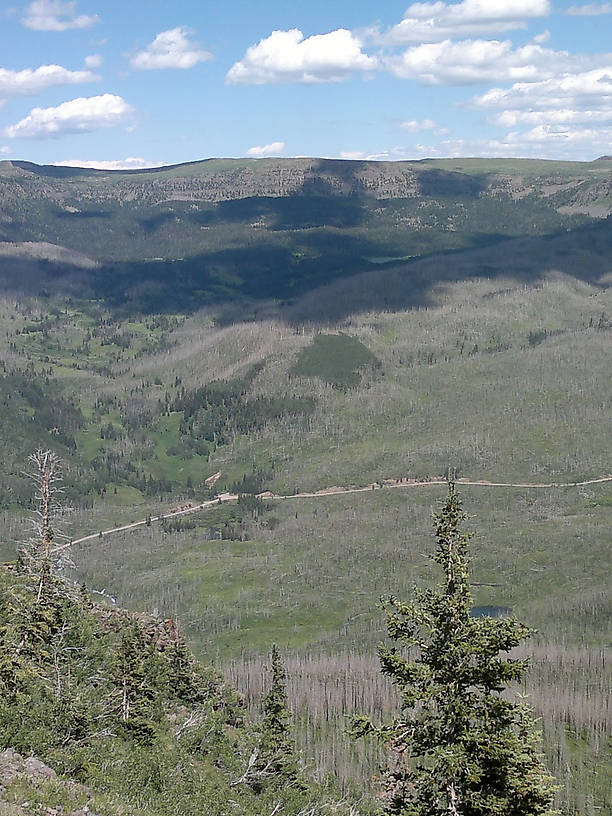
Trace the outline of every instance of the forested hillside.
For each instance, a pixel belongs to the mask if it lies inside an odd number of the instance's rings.
[[[241,697],[231,689],[215,670],[201,666],[193,658],[174,622],[93,605],[85,588],[79,591],[60,580],[27,572],[1,570],[0,631],[0,723],[2,746],[0,757],[0,814],[67,814],[82,816],[88,812],[116,816],[127,813],[153,816],[171,814],[227,814],[228,803],[241,814],[269,814],[271,810],[319,814],[350,812],[331,792],[311,781],[289,742],[281,745],[265,718],[258,723],[250,720]],[[284,706],[284,687],[277,680],[275,691]],[[290,736],[290,717],[286,714],[285,729]],[[275,681],[270,673],[270,692]]]
[[[559,805],[564,816],[598,816],[609,802],[610,726],[608,651],[611,482],[565,487],[612,474],[610,437],[612,308],[609,160],[583,164],[470,160],[392,164],[303,160],[240,162],[213,161],[147,172],[111,173],[0,162],[0,418],[5,446],[0,467],[1,559],[14,562],[33,500],[24,462],[35,447],[52,448],[63,458],[66,511],[60,523],[69,538],[95,537],[70,549],[69,577],[106,605],[86,610],[74,644],[79,650],[103,617],[100,641],[111,655],[121,639],[107,628],[116,608],[177,621],[198,658],[223,670],[257,716],[270,643],[277,642],[285,656],[298,745],[320,777],[327,773],[347,792],[376,772],[379,750],[347,739],[343,711],[391,712],[397,702],[380,677],[374,651],[384,634],[377,599],[384,593],[409,598],[414,586],[430,586],[431,518],[444,489],[430,480],[454,469],[458,478],[553,488],[462,486],[461,492],[477,533],[471,547],[475,605],[484,614],[516,613],[539,633],[521,652],[534,660],[524,688],[543,720],[547,763],[560,779]],[[249,732],[223,722],[214,738],[239,744],[231,773],[249,758]],[[159,734],[187,775],[191,767],[162,717]],[[156,519],[227,492],[240,498],[180,516]],[[25,757],[31,749],[58,771],[65,768],[55,754],[17,742],[12,747]],[[371,486],[365,492],[290,498],[296,494],[350,486]],[[172,716],[180,706],[158,677],[159,705]],[[32,590],[9,570],[2,581],[21,597]],[[142,526],[103,537],[98,533],[140,519]],[[214,788],[217,771],[200,765],[194,766]],[[400,480],[424,480],[424,486],[392,488]],[[65,601],[73,614],[82,600]],[[121,757],[133,750],[120,740]]]
[[[116,310],[148,312],[190,310],[207,304],[239,299],[291,299],[332,280],[390,263],[446,251],[493,246],[511,237],[548,235],[580,227],[609,215],[612,203],[610,188],[611,162],[573,163],[477,160],[382,163],[304,159],[247,161],[218,159],[141,172],[108,172],[59,167],[42,167],[25,162],[0,162],[0,284],[7,290],[36,295],[62,290],[73,295],[101,298]]]

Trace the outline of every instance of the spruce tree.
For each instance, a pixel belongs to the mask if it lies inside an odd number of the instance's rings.
[[[286,786],[302,787],[299,777],[299,764],[294,750],[291,715],[287,704],[286,681],[286,673],[277,646],[273,645],[271,650],[270,659],[271,680],[269,689],[262,699],[261,706],[262,719],[259,728],[259,738],[257,747],[253,753],[245,779],[255,791],[260,791],[266,781]]]
[[[177,625],[170,646],[167,652],[168,673],[167,680],[170,693],[173,697],[186,703],[193,703],[202,702],[203,694],[198,685],[196,662],[187,645],[178,626]]]
[[[539,735],[529,708],[502,695],[508,684],[523,678],[529,661],[511,658],[506,654],[533,633],[515,618],[472,618],[467,547],[471,536],[460,530],[465,518],[453,481],[449,481],[448,499],[435,518],[437,547],[432,559],[444,569],[444,579],[440,589],[417,590],[412,602],[404,603],[393,597],[383,600],[392,647],[382,645],[379,650],[382,671],[398,687],[401,711],[391,725],[376,727],[365,718],[357,718],[354,725],[355,736],[376,732],[390,750],[390,762],[382,775],[384,813],[407,816],[551,816],[554,785],[541,760]]]
[[[155,736],[155,725],[159,722],[161,715],[156,688],[157,668],[152,650],[146,645],[141,627],[135,623],[123,628],[114,660],[112,680],[119,692],[117,703],[118,715],[123,731],[143,743],[151,742]]]

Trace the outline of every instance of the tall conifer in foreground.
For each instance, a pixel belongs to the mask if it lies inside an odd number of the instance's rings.
[[[437,590],[417,590],[413,601],[405,604],[392,596],[384,601],[389,636],[395,645],[379,647],[382,671],[399,688],[400,713],[391,725],[376,727],[365,718],[356,718],[354,735],[377,734],[390,749],[391,762],[382,775],[384,813],[406,816],[552,816],[553,781],[541,763],[540,740],[529,708],[500,696],[508,683],[522,679],[529,661],[508,658],[505,654],[533,633],[515,618],[494,619],[470,617],[473,600],[469,590],[468,536],[460,528],[466,518],[451,480],[447,501],[435,518],[437,547],[432,559],[444,569],[443,585]]]
[[[286,688],[286,672],[276,644],[271,648],[270,661],[271,680],[269,688],[261,702],[262,719],[259,725],[258,743],[250,759],[247,771],[237,782],[247,782],[255,792],[260,792],[266,783],[289,787],[302,788],[298,758],[296,757],[293,740],[291,712],[288,707]]]

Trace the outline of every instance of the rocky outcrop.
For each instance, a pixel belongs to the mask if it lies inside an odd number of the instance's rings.
[[[80,794],[82,798],[89,793],[88,789],[84,786],[69,780],[60,780],[55,771],[38,758],[32,756],[24,757],[11,748],[9,748],[0,753],[0,816],[19,816],[31,812],[27,798],[23,802],[15,801],[13,796],[8,802],[4,795],[8,786],[15,781],[24,780],[37,790],[50,780],[65,785],[70,792]],[[41,816],[96,816],[86,804],[76,809],[67,810],[60,806],[49,806],[39,805],[35,812]]]

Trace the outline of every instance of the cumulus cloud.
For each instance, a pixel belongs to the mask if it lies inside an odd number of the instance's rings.
[[[533,38],[533,42],[537,44],[542,44],[549,41],[551,37],[550,30],[546,30],[541,33]]]
[[[572,6],[567,9],[567,14],[577,16],[595,16],[607,14],[612,14],[612,3],[608,3],[594,4],[590,4],[579,6]]]
[[[271,156],[276,156],[283,152],[285,147],[285,143],[281,141],[277,141],[266,145],[252,147],[247,150],[247,155],[253,157],[258,157],[256,158]]]
[[[443,2],[414,2],[406,11],[402,21],[381,37],[382,41],[391,45],[398,45],[416,42],[435,42],[455,37],[471,37],[502,32],[519,28],[525,28],[527,19],[547,16],[551,11],[551,4],[549,0],[463,0],[463,2],[451,4]]]
[[[562,109],[528,110],[506,110],[491,117],[490,121],[494,124],[504,127],[514,127],[523,124],[551,127],[590,123],[601,123],[612,122],[612,109],[592,110],[578,110],[567,108]]]
[[[415,133],[427,130],[431,130],[438,127],[437,123],[433,120],[429,119],[417,120],[412,119],[402,122],[400,126],[403,129],[411,133]]]
[[[612,140],[612,127],[592,129],[588,128],[571,128],[571,129],[540,126],[526,131],[515,131],[498,140],[492,140],[481,145],[477,155],[502,156],[517,156],[537,158],[545,157],[553,159],[589,161],[605,153],[609,153],[609,146]],[[463,153],[463,155],[476,155],[473,150]]]
[[[557,108],[588,109],[594,106],[604,109],[612,109],[612,63],[611,65],[585,71],[570,72],[540,81],[515,83],[509,88],[494,88],[472,99],[472,103],[475,107],[486,108],[528,109]]]
[[[146,49],[136,54],[130,61],[133,68],[140,70],[149,70],[175,68],[180,69],[188,69],[199,63],[213,59],[213,55],[205,50],[201,50],[191,38],[193,30],[182,26],[160,32]]]
[[[611,130],[606,125],[612,125],[612,64],[608,67],[558,76],[543,81],[515,83],[511,88],[494,88],[472,100],[473,105],[480,108],[499,109],[499,113],[490,116],[490,121],[496,126],[515,128],[522,125],[531,126],[530,130],[522,133],[517,131],[510,133],[505,141],[511,145],[519,140],[521,144],[544,143],[546,137],[552,142],[569,144],[586,141],[588,134],[593,134],[594,144],[601,144],[604,137]],[[609,146],[602,145],[604,152],[609,152]]]
[[[65,167],[78,167],[90,169],[109,170],[131,170],[165,166],[167,164],[163,162],[153,162],[140,157],[127,157],[129,158],[114,160],[89,160],[71,159],[52,163],[56,166]]]
[[[306,83],[342,82],[353,72],[373,71],[378,65],[376,58],[363,54],[361,40],[353,33],[345,29],[338,29],[329,33],[305,38],[301,30],[293,29],[288,31],[277,30],[248,49],[243,59],[233,65],[227,74],[226,81],[231,84],[266,84],[287,82]]]
[[[543,146],[553,141],[566,144],[577,143],[586,143],[590,144],[603,143],[609,146],[612,140],[612,128],[582,128],[568,127],[561,125],[539,125],[525,132],[512,132],[507,135],[506,141],[511,144],[535,143]]]
[[[414,79],[426,85],[462,85],[501,81],[537,80],[554,76],[583,64],[584,58],[571,55],[567,52],[547,49],[536,43],[531,43],[515,49],[511,41],[485,40],[474,40],[454,41],[448,40],[437,43],[427,43],[407,49],[401,55],[389,57],[386,62],[390,70],[400,78]]]
[[[121,97],[111,94],[104,94],[94,97],[74,99],[54,107],[32,109],[26,117],[14,125],[5,128],[4,133],[10,138],[37,138],[58,137],[64,134],[85,133],[120,124],[133,110]]]
[[[4,155],[8,155],[12,152],[10,147],[5,145],[4,146],[0,146],[0,154]]]
[[[35,69],[27,69],[16,71],[0,68],[0,100],[12,97],[32,95],[51,88],[63,85],[83,83],[96,81],[100,78],[88,70],[72,71],[58,65],[42,65]]]
[[[77,4],[76,0],[67,2],[60,0],[35,0],[27,6],[22,21],[23,25],[29,28],[37,30],[62,32],[71,29],[87,29],[99,22],[99,17],[95,15],[78,15],[76,10]]]

